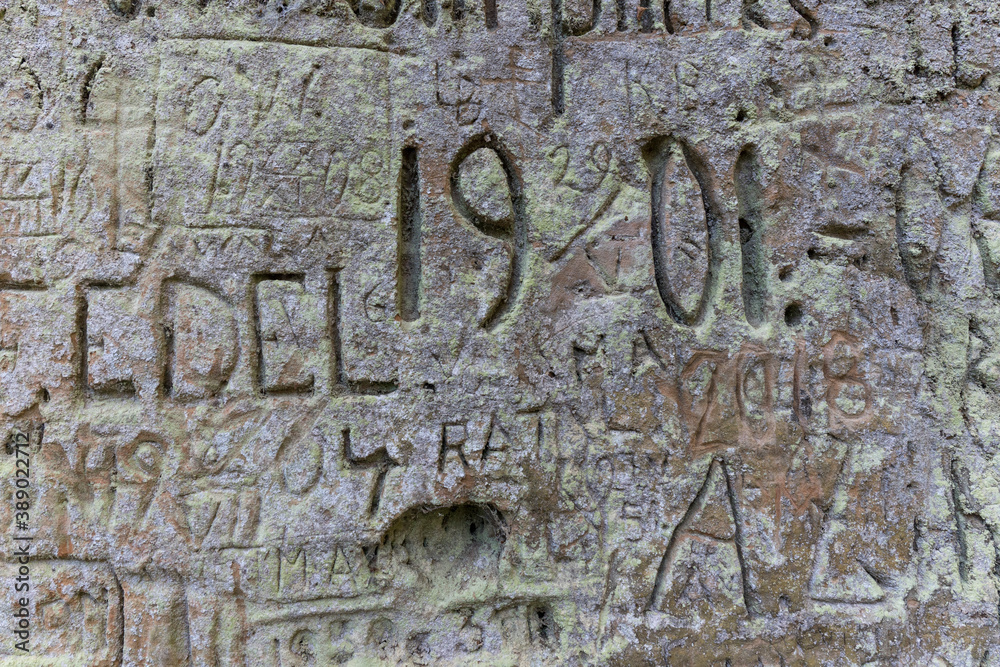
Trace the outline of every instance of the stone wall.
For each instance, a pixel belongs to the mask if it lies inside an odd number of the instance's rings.
[[[0,439],[0,558],[0,665],[782,665],[1000,665],[1000,4],[978,0],[0,0]]]

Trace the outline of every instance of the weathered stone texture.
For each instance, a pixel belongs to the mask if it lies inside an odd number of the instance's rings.
[[[16,525],[16,455],[0,455],[1,608],[16,605],[14,536],[31,536],[31,654],[15,649],[12,616],[4,611],[0,665],[957,665],[1000,666],[1000,4],[977,0],[0,0],[0,438],[30,451],[30,524]]]

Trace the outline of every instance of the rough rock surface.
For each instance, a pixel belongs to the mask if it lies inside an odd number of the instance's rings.
[[[0,456],[2,665],[1000,665],[1000,4],[970,0],[0,0],[0,425],[8,453]],[[17,544],[29,544],[30,590],[18,592]],[[30,642],[17,647],[19,623],[27,612]]]

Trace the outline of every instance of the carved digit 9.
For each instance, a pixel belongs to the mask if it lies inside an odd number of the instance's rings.
[[[475,137],[458,152],[451,166],[450,188],[455,209],[484,235],[500,240],[511,254],[510,267],[506,290],[489,309],[480,325],[491,331],[511,309],[519,291],[527,242],[527,226],[522,182],[510,154],[493,135],[484,134]],[[506,184],[506,194],[499,188],[491,187],[494,180],[503,180]]]

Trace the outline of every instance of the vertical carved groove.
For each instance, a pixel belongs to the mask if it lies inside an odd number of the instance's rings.
[[[172,325],[163,325],[164,345],[164,359],[162,381],[162,397],[168,397],[172,395],[173,385],[173,366],[172,361],[175,355],[175,345],[173,329]]]
[[[752,326],[760,326],[765,318],[768,298],[767,274],[763,238],[764,227],[761,209],[763,204],[759,160],[755,149],[749,145],[741,153],[737,161],[735,171],[735,186],[738,203],[739,229],[742,264],[742,293],[746,318]]]
[[[122,90],[120,83],[116,83],[115,90],[116,96],[114,110],[112,139],[113,175],[110,185],[109,200],[109,212],[106,232],[108,237],[108,247],[118,250],[118,238],[121,226],[120,215],[121,204],[119,194],[121,172],[119,138],[121,125],[120,120]],[[213,185],[215,180],[213,176]]]
[[[897,244],[904,276],[908,284],[916,291],[916,286],[918,282],[915,277],[912,262],[906,252],[907,246],[906,242],[907,236],[905,228],[906,223],[905,204],[905,192],[909,176],[908,169],[904,168],[901,173],[899,186],[896,193],[895,210],[895,228]]]
[[[563,114],[565,110],[564,71],[565,67],[564,39],[565,33],[563,22],[563,11],[562,0],[552,0],[551,5],[553,32],[551,75],[551,102],[554,114],[558,116]]]
[[[967,581],[969,576],[968,551],[967,524],[966,517],[962,507],[960,488],[960,480],[957,460],[953,459],[951,463],[951,486],[953,509],[955,521],[958,546],[958,561],[960,578],[963,583]]]
[[[421,278],[421,231],[420,189],[418,151],[417,147],[405,147],[402,152],[402,162],[400,176],[399,222],[398,234],[397,305],[401,320],[409,322],[419,318],[419,293]]]
[[[125,629],[124,592],[120,581],[116,572],[112,568],[112,575],[115,586],[115,596],[117,603],[117,607],[114,611],[113,629],[114,633],[113,651],[115,656],[114,661],[115,667],[121,667],[124,663]]]
[[[498,23],[497,0],[484,0],[485,22],[488,29],[492,30],[498,28]]]
[[[431,27],[436,23],[438,15],[438,9],[437,0],[422,0],[421,11],[421,17],[424,23],[427,27]]]
[[[736,487],[726,461],[722,458],[719,462],[726,484],[726,489],[733,521],[735,535],[734,540],[736,551],[741,573],[741,581],[744,604],[749,617],[754,618],[758,615],[752,588],[750,583],[749,568],[746,561],[745,551],[746,541],[743,532],[743,525],[742,514],[739,506]]]
[[[103,54],[91,65],[86,74],[81,89],[81,93],[79,115],[81,123],[86,123],[89,104],[96,77],[103,65],[104,59]]]
[[[993,141],[986,152],[974,190],[974,203],[977,214],[972,217],[973,237],[979,249],[985,284],[995,295],[1000,296],[1000,256],[989,241],[996,237],[1000,215],[1000,143]]]
[[[333,384],[343,386],[347,385],[344,369],[342,343],[340,332],[340,315],[341,307],[340,284],[340,268],[336,268],[329,271],[328,311],[329,335],[331,346],[331,358],[330,365],[332,376]]]
[[[652,32],[654,25],[654,16],[652,10],[652,5],[651,0],[640,0],[639,6],[640,24],[640,32]]]
[[[960,66],[960,38],[959,27],[957,23],[953,23],[950,31],[952,47],[953,72],[952,73],[953,77],[957,77]]]
[[[81,393],[85,395],[89,394],[88,379],[89,372],[88,365],[88,340],[87,323],[89,306],[86,286],[79,286],[77,296],[77,320],[76,325],[78,341],[78,351],[80,356],[78,368],[78,379]]]
[[[261,393],[266,393],[265,369],[264,354],[264,343],[262,334],[259,291],[259,285],[262,279],[262,276],[254,276],[252,280],[252,315],[254,331],[254,335],[252,339],[256,348],[255,354],[253,356],[256,367],[253,374],[256,380],[258,389]]]
[[[669,35],[670,34],[674,34],[675,30],[673,25],[671,13],[672,8],[671,5],[671,0],[664,0],[663,5],[663,14],[665,27]]]
[[[465,0],[452,0],[451,16],[453,21],[460,21],[464,19],[465,13]]]

